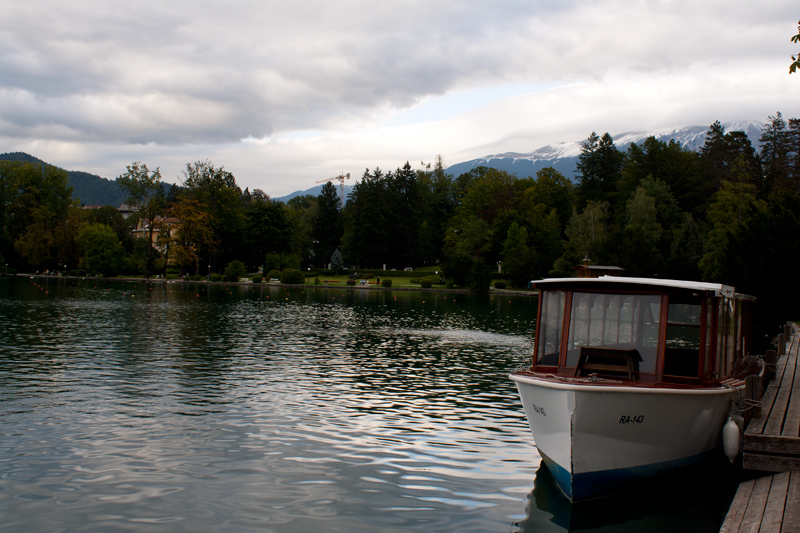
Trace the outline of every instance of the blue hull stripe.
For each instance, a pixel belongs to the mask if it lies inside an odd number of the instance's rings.
[[[582,500],[620,492],[641,481],[673,470],[696,465],[709,461],[719,453],[718,448],[689,458],[635,467],[578,474],[572,474],[539,451],[545,464],[550,471],[557,485],[570,501]]]

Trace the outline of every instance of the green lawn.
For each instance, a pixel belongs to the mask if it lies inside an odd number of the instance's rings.
[[[380,276],[380,280],[391,279],[392,281],[392,288],[404,288],[409,287],[420,288],[420,283],[411,283],[411,280],[416,278],[404,277]],[[347,286],[347,279],[349,279],[347,275],[341,275],[337,276],[319,276],[320,282],[324,284],[325,281],[328,281],[330,285],[341,286]],[[381,286],[377,282],[378,276],[368,280],[370,286]],[[312,277],[306,279],[306,284],[314,284],[314,278]],[[434,285],[433,288],[440,288],[444,286]],[[356,286],[359,286],[359,280],[356,280]]]

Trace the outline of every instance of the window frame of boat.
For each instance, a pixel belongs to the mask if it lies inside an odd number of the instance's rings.
[[[564,308],[567,304],[567,295],[568,291],[564,289],[555,289],[551,290],[544,290],[539,292],[536,326],[536,335],[534,340],[533,361],[533,367],[536,368],[557,370],[558,365],[544,365],[539,363],[539,358],[540,342],[542,339],[542,328],[547,326],[542,320],[545,303],[545,294],[548,298],[556,293],[564,293],[564,306],[562,306],[561,313],[562,318],[560,328],[560,336],[558,348],[558,359],[560,362],[561,352],[561,344],[563,341],[563,333],[564,321],[563,317],[565,310]]]

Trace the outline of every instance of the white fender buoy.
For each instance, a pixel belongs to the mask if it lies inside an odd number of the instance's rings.
[[[731,416],[723,428],[723,447],[725,455],[726,455],[732,464],[739,452],[739,446],[740,434],[738,426]]]

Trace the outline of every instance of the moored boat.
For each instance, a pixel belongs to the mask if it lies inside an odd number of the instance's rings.
[[[749,355],[752,336],[752,297],[736,293],[732,286],[688,281],[603,276],[599,278],[564,278],[543,280],[532,283],[540,292],[533,365],[512,373],[539,452],[560,489],[570,500],[581,500],[624,490],[641,479],[677,468],[704,462],[720,452],[723,427],[731,413],[733,398],[744,390],[744,381],[736,378],[739,362]]]

